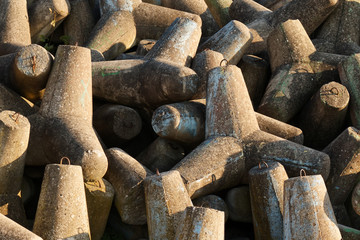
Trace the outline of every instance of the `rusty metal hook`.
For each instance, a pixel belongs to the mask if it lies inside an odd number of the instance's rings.
[[[225,62],[225,66],[228,66],[229,64],[228,60],[227,59],[223,59],[222,61],[221,59],[220,65],[222,68],[222,63]]]
[[[17,124],[18,122],[18,120],[20,113],[16,112],[14,114],[10,115],[11,119],[13,119]],[[16,119],[15,117],[16,115]]]
[[[262,162],[259,162],[258,166],[260,170],[262,168],[261,165],[261,163],[264,163],[267,169],[269,167],[267,163],[264,161],[260,161]]]
[[[61,166],[63,163],[63,161],[64,159],[68,161],[68,165],[71,165],[70,159],[67,157],[62,157],[60,161]]]

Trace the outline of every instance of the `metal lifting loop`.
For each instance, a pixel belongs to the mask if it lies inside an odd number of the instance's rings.
[[[18,122],[18,120],[20,113],[16,112],[14,114],[10,115],[11,119],[13,119],[17,124]]]
[[[221,68],[224,61],[225,62],[225,66],[229,66],[227,65],[229,64],[227,59],[222,59],[224,60],[221,60],[220,64]]]
[[[63,161],[64,159],[68,161],[68,165],[71,165],[70,159],[67,157],[62,157],[60,161],[61,166],[63,163]]]
[[[262,168],[261,165],[263,162],[264,164],[266,167],[267,168],[268,168],[268,164],[264,161],[260,161],[262,162],[259,162],[258,166],[260,170]]]
[[[301,169],[300,172],[300,177],[306,176],[306,173],[304,169]]]

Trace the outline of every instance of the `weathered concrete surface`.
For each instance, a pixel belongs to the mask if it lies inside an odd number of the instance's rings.
[[[284,186],[284,214],[283,219],[284,223],[283,228],[284,233],[283,238],[284,240],[293,239],[325,239],[338,240],[342,239],[335,217],[329,197],[322,176],[318,175],[311,176],[303,176],[291,178],[285,181]]]
[[[10,219],[6,217],[2,214],[0,214],[0,223],[2,227],[0,229],[0,237],[1,239],[14,240],[18,240],[22,239],[23,240],[42,240],[42,238],[33,233],[24,227],[23,227]]]
[[[284,181],[288,179],[287,173],[282,165],[277,162],[267,161],[269,162],[259,163],[259,166],[253,167],[249,172],[249,182],[253,221],[254,227],[255,239],[266,239],[266,238],[282,240],[283,238],[283,224],[284,202]]]
[[[353,126],[359,129],[360,127],[360,104],[359,100],[360,92],[359,93],[360,88],[360,84],[358,80],[360,73],[360,54],[354,54],[349,56],[346,60],[339,64],[339,73],[342,84],[346,87],[349,92],[350,96],[350,106],[349,108],[351,120]]]
[[[185,151],[184,147],[177,142],[160,137],[158,137],[147,147],[138,155],[137,154],[136,158],[139,162],[144,165],[152,171],[155,172],[157,171],[162,172],[168,171],[182,159],[183,159],[185,155]]]
[[[201,207],[187,207],[184,211],[181,219],[177,225],[176,234],[174,239],[179,240],[185,239],[198,240],[223,240],[225,237],[225,221],[224,212],[209,208]]]
[[[104,178],[96,182],[84,182],[87,207],[88,212],[91,237],[92,240],[100,240],[103,235],[108,221],[108,217],[110,212],[114,196],[114,189],[112,185],[107,181]]]
[[[125,142],[137,136],[141,132],[142,126],[142,120],[138,112],[131,108],[122,105],[108,104],[104,104],[95,110],[93,116],[93,124],[94,128],[101,138],[106,144],[114,145],[118,145],[120,143]]]
[[[20,47],[26,46],[31,44],[30,28],[29,23],[29,19],[27,9],[27,4],[26,0],[19,0],[15,1],[11,0],[5,0],[0,2],[0,55],[3,55],[16,52]]]
[[[174,239],[176,230],[181,219],[182,212],[188,207],[193,206],[182,179],[178,171],[171,171],[147,177],[144,181],[147,220],[149,236],[149,240],[162,239]]]
[[[201,26],[194,21],[187,18],[177,18],[164,32],[156,43],[151,49],[144,57],[144,59],[152,59],[161,61],[162,60],[173,62],[177,64],[189,67],[191,64],[191,62],[195,55],[200,41],[201,33]]]
[[[355,53],[360,53],[360,49],[359,45],[360,41],[360,33],[359,29],[360,25],[360,0],[344,0],[340,2],[340,3],[328,18],[324,22],[315,36],[314,42],[317,48],[321,49],[321,51],[326,52],[348,55],[351,55]]]
[[[164,7],[151,4],[143,2],[137,7],[133,9],[133,14],[136,26],[136,35],[137,39],[159,39],[165,30],[176,18],[181,17],[187,18],[196,22],[200,26],[202,26],[202,22],[200,16],[187,12]]]
[[[224,212],[224,216],[225,222],[228,220],[229,214],[229,210],[225,201],[220,197],[216,195],[210,195],[212,194],[197,198],[193,200],[192,201],[195,207],[204,207],[213,209]]]
[[[171,0],[162,0],[161,3],[162,6],[179,10],[199,15],[201,17],[202,23],[202,35],[206,37],[208,37],[212,35],[220,29],[209,9],[205,1],[203,0],[179,0],[175,1]],[[142,2],[146,2],[148,1],[144,1]]]
[[[31,5],[29,6],[28,10],[30,29],[32,43],[39,43],[43,38],[47,38],[50,34],[54,32],[55,28],[57,28],[70,13],[71,9],[70,4],[68,0],[41,0],[37,1],[33,1]]]
[[[92,127],[92,87],[90,50],[86,48],[67,45],[62,45],[58,47],[55,61],[48,81],[46,91],[38,114],[32,115],[29,119],[31,125],[31,129],[28,152],[26,163],[30,165],[40,165],[52,162],[57,162],[64,156],[70,158],[73,164],[82,166],[85,180],[96,180],[100,179],[104,176],[107,169],[107,159],[100,143]]]
[[[341,233],[343,240],[352,240],[359,239],[360,237],[360,230],[355,229],[347,226],[341,225],[343,224],[338,224],[339,229]]]
[[[126,51],[134,44],[136,36],[136,32],[135,23],[132,14],[127,11],[123,10],[124,11],[116,11],[108,12],[102,16],[100,20],[96,24],[92,30],[89,37],[85,43],[86,47],[97,50],[104,55],[105,59],[110,60],[115,58],[121,53]]]
[[[175,64],[171,62],[148,60],[119,60],[115,61],[109,61],[92,63],[93,92],[94,96],[113,102],[127,106],[155,108],[164,104],[178,102],[188,100],[196,93],[199,79],[195,72],[192,69]]]
[[[120,11],[127,11],[131,13],[142,1],[140,0],[100,0],[99,3],[100,10],[100,14],[103,15],[109,12]]]
[[[12,67],[11,71],[13,75],[10,82],[12,87],[23,96],[27,99],[31,101],[35,101],[43,98],[47,81],[51,70],[54,57],[44,48],[40,46],[35,44],[30,45],[22,48],[16,53]]]
[[[257,111],[263,114],[282,121],[287,122],[295,116],[301,109],[312,95],[325,83],[336,80],[336,76],[337,64],[343,59],[327,53],[326,57],[332,60],[324,60],[324,54],[319,54],[316,50],[305,30],[299,20],[289,20],[278,25],[273,32],[269,35],[268,42],[270,61],[273,76],[269,83]]]
[[[360,148],[360,137],[359,130],[352,127],[348,127],[322,151],[329,155],[331,162],[331,169],[329,177],[326,181],[326,185],[330,199],[333,205],[344,204],[346,199],[348,197],[357,181],[360,171],[360,158],[359,154]]]
[[[312,97],[302,110],[299,117],[296,120],[298,125],[303,131],[305,138],[305,145],[317,149],[322,149],[340,134],[343,129],[345,119],[348,107],[350,96],[345,86],[342,85],[336,82],[330,82],[330,83],[323,85]]]
[[[224,67],[218,67],[211,70],[209,74],[207,89],[206,112],[205,138],[216,136],[231,136],[237,138],[243,139],[252,132],[259,130],[259,128],[249,95],[240,69],[233,65],[229,65]]]
[[[193,99],[207,98],[206,97],[206,92],[208,75],[210,70],[216,67],[219,67],[222,62],[224,58],[224,57],[221,53],[208,49],[204,49],[203,51],[196,54],[192,62],[192,64],[191,68],[196,72],[199,77],[199,82],[198,89],[196,93],[193,97]]]
[[[204,140],[206,101],[205,99],[199,99],[186,102],[177,103],[164,105],[156,109],[153,114],[152,123],[153,130],[161,137],[169,139],[190,145],[197,145]],[[255,113],[257,121],[261,130],[266,132],[299,144],[303,144],[304,138],[301,129],[277,120],[258,113]]]
[[[85,193],[82,170],[80,166],[75,166],[59,164],[50,164],[46,166],[39,199],[33,230],[33,232],[46,239],[70,238],[79,239],[90,240],[90,231],[88,214]]]
[[[114,203],[120,215],[123,222],[127,224],[141,225],[146,223],[146,211],[145,207],[144,180],[146,177],[154,174],[121,149],[117,148],[111,148],[106,150],[106,154],[109,162],[109,167],[105,177],[114,187],[115,193]]]
[[[16,194],[20,193],[25,163],[25,158],[28,146],[30,131],[30,124],[27,118],[20,114],[13,111],[4,110],[0,112],[0,194]]]
[[[227,61],[231,64],[237,64],[240,60],[249,46],[253,38],[248,28],[242,23],[235,20],[233,20],[228,23],[216,33],[203,43],[199,47],[199,51],[204,51],[202,50],[209,49],[221,53]]]
[[[205,0],[205,2],[218,25],[221,27],[225,26],[230,20],[231,22],[231,18],[229,14],[228,9],[230,6],[232,2],[232,0]]]
[[[83,45],[88,38],[92,30],[95,25],[95,18],[91,8],[88,0],[69,0],[71,8],[71,13],[65,20],[63,24],[64,31],[64,35],[69,37],[68,44],[73,45],[83,46]]]
[[[192,199],[202,196],[227,188],[233,187],[239,184],[244,171],[245,160],[242,146],[240,140],[232,137],[213,137],[206,140],[184,158],[176,165],[171,169],[179,171],[184,181],[187,190]]]

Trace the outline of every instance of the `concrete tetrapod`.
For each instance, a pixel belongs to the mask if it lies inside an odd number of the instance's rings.
[[[360,85],[358,80],[360,73],[360,54],[354,54],[348,57],[344,61],[339,64],[339,73],[342,84],[346,87],[349,92],[350,96],[350,103],[349,110],[350,114],[351,122],[353,126],[359,129],[360,127],[360,105],[358,100],[360,95],[359,93]]]
[[[223,27],[216,33],[205,41],[205,42],[200,45],[198,51],[202,51],[208,49],[221,53],[226,60],[231,64],[237,64],[240,60],[244,54],[249,45],[250,45],[253,38],[248,28],[242,23],[236,20],[232,20]]]
[[[26,228],[29,228],[29,224],[27,220],[27,217],[25,212],[24,205],[22,200],[22,196],[19,196],[20,194],[21,193],[17,194],[11,193],[13,194],[0,194],[0,213]],[[22,191],[21,194],[22,195]]]
[[[246,173],[261,160],[272,160],[277,161],[283,164],[289,175],[295,176],[301,168],[305,168],[309,173],[316,174],[322,174],[326,180],[329,173],[330,167],[330,158],[325,154],[275,136],[260,130],[256,116],[240,69],[235,66],[230,65],[228,66],[215,68],[209,74],[207,99],[205,137],[224,136],[231,136],[242,140],[246,162]]]
[[[232,2],[232,0],[205,0],[205,2],[218,25],[221,27],[225,26],[231,19],[229,15],[228,9],[230,6]]]
[[[193,200],[192,201],[195,207],[204,207],[213,209],[224,212],[225,223],[228,219],[229,215],[229,210],[226,203],[225,202],[222,198],[216,195],[205,195],[207,196],[200,197]]]
[[[237,65],[242,71],[247,88],[255,110],[257,110],[258,107],[262,98],[271,76],[270,67],[268,60],[259,57],[254,55],[244,55],[240,61]]]
[[[190,100],[197,90],[199,78],[192,69],[166,61],[146,60],[141,60],[122,60],[98,62],[92,63],[93,79],[93,92],[94,96],[112,102],[128,106],[139,107],[146,107],[155,108],[164,104],[188,100]]]
[[[311,98],[301,111],[296,124],[303,130],[305,138],[305,145],[317,149],[323,148],[339,135],[342,131],[348,107],[350,96],[345,86],[342,85],[336,82],[330,82],[330,83],[323,85]]]
[[[316,30],[316,29],[336,7],[339,1],[337,0],[293,0],[271,13],[263,14],[263,17],[257,18],[247,25],[253,36],[253,40],[247,52],[248,53],[257,55],[266,51],[269,47],[266,46],[267,39],[271,31],[278,25],[290,19],[299,19],[304,26],[307,33],[310,34]],[[246,19],[247,17],[243,15],[245,9],[240,10],[235,8],[239,7],[244,8],[244,5],[249,9],[245,10],[249,13],[249,17],[261,15],[264,10],[263,8],[259,9],[257,8],[256,4],[239,4],[239,2],[254,2],[250,0],[234,0],[231,5],[229,11],[232,12],[232,18],[236,20]],[[268,13],[268,10],[264,11]]]
[[[147,54],[144,57],[144,59],[152,59],[160,61],[163,60],[173,62],[185,66],[189,67],[191,65],[191,61],[195,55],[200,41],[201,34],[201,30],[200,25],[196,22],[192,20],[185,18],[176,18],[172,24],[167,28],[160,38]]]
[[[20,47],[26,46],[31,44],[30,29],[28,17],[27,6],[26,0],[19,0],[15,1],[11,0],[3,0],[0,4],[0,14],[1,18],[0,23],[0,56],[3,55],[16,52]]]
[[[184,157],[185,153],[184,147],[177,143],[177,142],[162,138],[163,137],[158,137],[146,148],[138,155],[136,156],[136,160],[150,169],[151,171],[156,172],[157,169],[160,172],[164,172],[169,170],[176,164]]]
[[[137,41],[144,39],[159,39],[160,37],[167,27],[169,27],[174,20],[179,17],[187,18],[196,22],[201,28],[202,22],[200,16],[188,12],[182,11],[147,3],[140,0],[101,0],[101,11],[103,15],[108,14],[115,11],[126,11],[132,14],[135,23],[136,29],[136,37]],[[127,24],[126,22],[119,22],[120,25]]]
[[[142,127],[142,120],[138,112],[131,108],[122,105],[108,104],[104,104],[95,110],[93,115],[93,125],[96,131],[100,136],[106,145],[115,145],[120,143],[125,142],[133,138],[138,135],[141,131]]]
[[[323,52],[327,52],[340,54],[349,55],[356,53],[360,53],[359,41],[360,37],[360,33],[359,29],[360,25],[360,0],[343,0],[339,5],[333,12],[325,21],[319,29],[313,41],[316,46],[316,48]]]
[[[202,35],[206,37],[208,37],[212,35],[217,31],[220,29],[209,9],[205,1],[203,0],[179,0],[175,1],[169,0],[162,0],[161,3],[162,6],[174,9],[191,13],[196,14],[200,16],[202,21]]]
[[[229,217],[232,221],[239,222],[251,223],[253,222],[252,217],[252,209],[251,205],[250,196],[249,185],[243,185],[233,188],[232,188],[227,192],[225,200],[229,210]]]
[[[83,46],[84,43],[88,38],[95,24],[95,18],[91,8],[88,0],[69,0],[70,5],[71,7],[71,11],[69,15],[65,20],[63,24],[64,26],[64,36],[69,36],[68,44],[72,45],[76,45]]]
[[[342,239],[327,191],[325,185],[324,181],[321,175],[314,175],[312,176],[303,176],[291,178],[285,181],[284,186],[284,204],[283,229],[284,233],[283,238],[285,240],[295,240],[299,239],[306,240],[320,239],[325,240],[338,240]]]
[[[20,193],[25,163],[25,158],[29,140],[30,128],[30,124],[27,118],[20,114],[13,111],[4,110],[0,112],[0,194],[16,194]]]
[[[70,4],[68,0],[40,0],[38,1],[33,1],[28,8],[29,20],[30,26],[30,30],[32,43],[38,43],[47,38],[62,22],[66,17],[70,14],[71,8]]]
[[[6,217],[2,214],[0,214],[0,225],[2,226],[0,229],[0,239],[13,240],[42,240],[42,238],[33,233],[24,227],[23,227],[10,219]]]
[[[104,179],[102,179],[95,182],[84,182],[87,207],[89,219],[89,223],[91,235],[91,240],[100,240],[103,235],[108,221],[108,217],[110,212],[113,201],[114,195],[114,189],[110,183]]]
[[[283,164],[289,175],[295,176],[302,167],[313,174],[321,173],[326,180],[329,173],[330,167],[330,161],[328,156],[323,153],[280,138],[262,131],[259,128],[255,113],[252,107],[251,101],[240,69],[235,66],[229,66],[216,68],[211,71],[209,75],[206,115],[207,113],[205,133],[206,137],[215,136],[232,136],[242,140],[246,161],[246,172],[256,165],[262,160],[272,160],[277,161]]]
[[[73,164],[82,166],[84,177],[87,180],[99,180],[105,175],[107,168],[107,160],[104,152],[92,126],[92,90],[91,71],[90,50],[86,48],[74,46],[65,46],[63,45],[58,47],[56,58],[47,85],[46,91],[38,114],[32,115],[29,119],[31,125],[31,129],[29,145],[26,161],[28,165],[41,165],[55,161],[63,156],[67,156],[71,159]]]
[[[12,87],[24,97],[31,101],[35,101],[43,98],[45,88],[52,66],[54,57],[44,48],[40,46],[35,44],[31,44],[31,45],[21,48],[16,54],[10,70],[12,74],[12,78],[10,78],[10,82]]]
[[[205,114],[206,108],[205,99],[199,99],[197,100],[193,100],[186,102],[175,103],[161,106],[154,111],[152,119],[152,126],[154,131],[161,137],[183,143],[188,145],[195,146],[205,139]],[[266,132],[299,144],[303,144],[303,135],[301,129],[258,113],[255,113],[260,129]]]
[[[360,174],[360,158],[359,154],[360,148],[360,137],[359,130],[349,126],[322,151],[330,156],[331,162],[331,168],[329,176],[326,181],[326,185],[331,202],[336,216],[340,223],[348,223],[348,217],[345,209],[344,204],[354,187]],[[344,221],[339,220],[344,218]]]
[[[192,64],[191,68],[196,72],[199,77],[199,84],[198,89],[196,93],[193,97],[193,99],[207,98],[206,97],[206,88],[207,84],[208,74],[210,70],[216,67],[219,67],[223,62],[224,57],[221,53],[208,49],[204,49],[203,51],[196,54],[192,62]]]
[[[109,167],[105,177],[113,186],[115,193],[114,203],[121,217],[122,221],[127,224],[138,225],[146,224],[145,196],[144,193],[144,179],[148,176],[154,175],[153,173],[121,149],[117,148],[111,148],[106,150],[106,154],[109,162]]]
[[[47,240],[53,240],[70,238],[80,240],[91,240],[88,215],[82,170],[80,166],[66,165],[66,159],[70,165],[70,159],[61,158],[60,164],[49,164],[46,166],[39,199],[33,230],[35,233]],[[64,159],[64,165],[62,163]]]
[[[250,198],[251,198],[252,212],[254,227],[255,239],[267,239],[265,238],[281,240],[283,239],[283,231],[284,195],[284,181],[288,179],[287,173],[282,165],[277,162],[264,162],[252,168],[249,172]]]
[[[184,179],[185,184],[191,197],[195,198],[218,190],[235,186],[241,182],[248,183],[247,172],[262,160],[270,160],[277,161],[283,164],[289,175],[294,176],[304,167],[310,174],[322,174],[326,179],[330,170],[330,161],[329,156],[323,153],[286,140],[264,132],[260,130],[256,118],[246,86],[240,69],[232,65],[220,67],[210,70],[208,82],[205,135],[206,140],[195,149],[176,165],[172,170],[178,170]]]
[[[181,240],[185,239],[190,240],[223,240],[225,236],[225,221],[224,212],[210,208],[200,207],[187,207],[184,211],[182,217],[178,222],[175,236],[174,240]]]
[[[164,239],[175,239],[176,230],[183,213],[187,207],[193,206],[182,179],[178,171],[169,171],[147,177],[144,182],[146,210],[149,238],[151,240]]]
[[[114,11],[108,12],[102,16],[100,20],[95,25],[85,43],[85,46],[91,49],[96,50],[103,54],[106,59],[113,59],[121,53],[125,51],[131,47],[134,43],[136,35],[136,31],[135,24],[132,14],[127,11],[124,10],[120,11]]]
[[[34,114],[38,111],[38,107],[23,98],[15,92],[2,84],[0,84],[0,111],[9,110],[19,113],[25,116],[28,116]]]
[[[289,20],[279,24],[269,36],[268,42],[271,68],[273,75],[262,98],[258,111],[263,114],[282,121],[287,122],[297,114],[315,92],[324,84],[328,82],[337,80],[336,76],[337,64],[342,60],[344,60],[344,56],[332,55],[334,54],[319,55],[302,25],[299,20]]]

